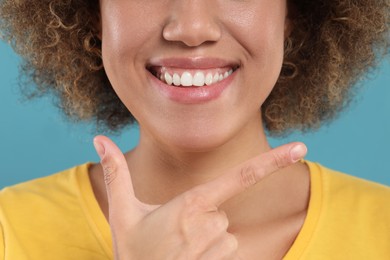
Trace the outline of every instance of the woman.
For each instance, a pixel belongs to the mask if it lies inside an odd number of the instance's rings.
[[[63,108],[68,115],[81,119],[95,118],[113,131],[136,120],[140,127],[140,144],[134,149],[124,154],[105,136],[96,136],[94,143],[102,164],[86,164],[49,177],[3,190],[0,198],[2,207],[0,218],[4,256],[9,259],[49,259],[53,258],[100,259],[166,259],[385,259],[389,256],[390,227],[389,188],[345,175],[302,159],[307,152],[303,143],[291,143],[272,150],[267,141],[266,130],[274,134],[284,134],[294,129],[305,130],[318,127],[321,123],[334,117],[347,103],[351,88],[361,75],[376,63],[378,54],[388,53],[389,1],[205,1],[153,1],[103,0],[97,1],[3,1],[1,14],[5,36],[14,42],[16,50],[26,58],[25,68],[42,91],[51,90],[61,98]],[[111,227],[113,246],[112,250],[108,221]],[[33,220],[25,217],[35,212]]]

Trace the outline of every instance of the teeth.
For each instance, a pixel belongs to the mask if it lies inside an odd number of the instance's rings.
[[[217,72],[213,75],[210,71],[206,76],[203,72],[197,71],[193,76],[189,71],[184,71],[181,76],[177,73],[174,73],[173,76],[163,68],[161,75],[159,76],[160,80],[164,82],[169,85],[181,86],[186,87],[195,86],[200,87],[205,85],[209,86],[225,79],[233,73],[233,69],[228,70],[224,73],[219,73]]]
[[[224,79],[228,77],[229,75],[229,73],[227,72],[225,72],[223,77]]]
[[[172,85],[173,81],[173,79],[171,75],[167,72],[166,71],[164,75],[165,81],[168,85]]]
[[[192,86],[192,75],[188,72],[184,72],[182,75],[180,81],[181,79],[181,85],[184,86]]]
[[[209,72],[206,76],[205,80],[205,84],[208,86],[212,84],[213,82],[213,75],[210,73]]]
[[[173,76],[173,84],[176,86],[180,86],[181,84],[181,80],[180,76],[176,73],[174,73]]]
[[[217,73],[216,72],[213,78],[213,83],[215,83],[219,81],[219,74]]]
[[[204,86],[205,82],[205,78],[204,73],[200,72],[196,72],[193,78],[192,83],[195,86]]]

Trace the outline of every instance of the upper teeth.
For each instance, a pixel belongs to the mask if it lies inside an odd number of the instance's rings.
[[[215,72],[216,73],[208,72],[196,71],[193,76],[189,71],[184,71],[181,75],[175,72],[171,74],[166,71],[161,73],[160,79],[169,85],[182,86],[186,87],[195,86],[201,86],[208,85],[208,86],[223,80],[233,73],[233,69],[228,70],[223,73]]]

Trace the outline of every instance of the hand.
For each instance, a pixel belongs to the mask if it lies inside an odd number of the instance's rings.
[[[227,232],[228,222],[226,214],[218,209],[222,203],[257,183],[273,172],[296,162],[306,154],[306,147],[300,143],[294,143],[282,146],[260,155],[229,170],[224,174],[212,181],[193,188],[174,198],[166,204],[157,206],[144,204],[135,197],[130,173],[124,156],[117,146],[105,136],[97,136],[94,140],[95,147],[101,159],[108,197],[109,209],[109,221],[113,237],[115,259],[127,260],[160,259],[184,259],[188,260],[209,259],[217,260],[222,259],[238,259],[237,253],[238,245],[237,239],[231,234]]]

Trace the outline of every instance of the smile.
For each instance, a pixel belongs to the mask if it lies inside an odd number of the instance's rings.
[[[147,69],[158,79],[164,83],[168,85],[179,87],[195,87],[210,86],[219,82],[229,77],[238,67],[228,67],[209,69],[184,69],[176,68],[161,66],[152,66]]]
[[[199,57],[186,57],[184,58],[163,58],[165,59],[156,58],[149,60],[145,68],[148,72],[147,74],[151,84],[162,96],[176,103],[185,104],[199,104],[218,99],[224,93],[231,93],[226,89],[231,89],[237,84],[233,84],[240,70],[240,63],[236,61],[215,58]]]

